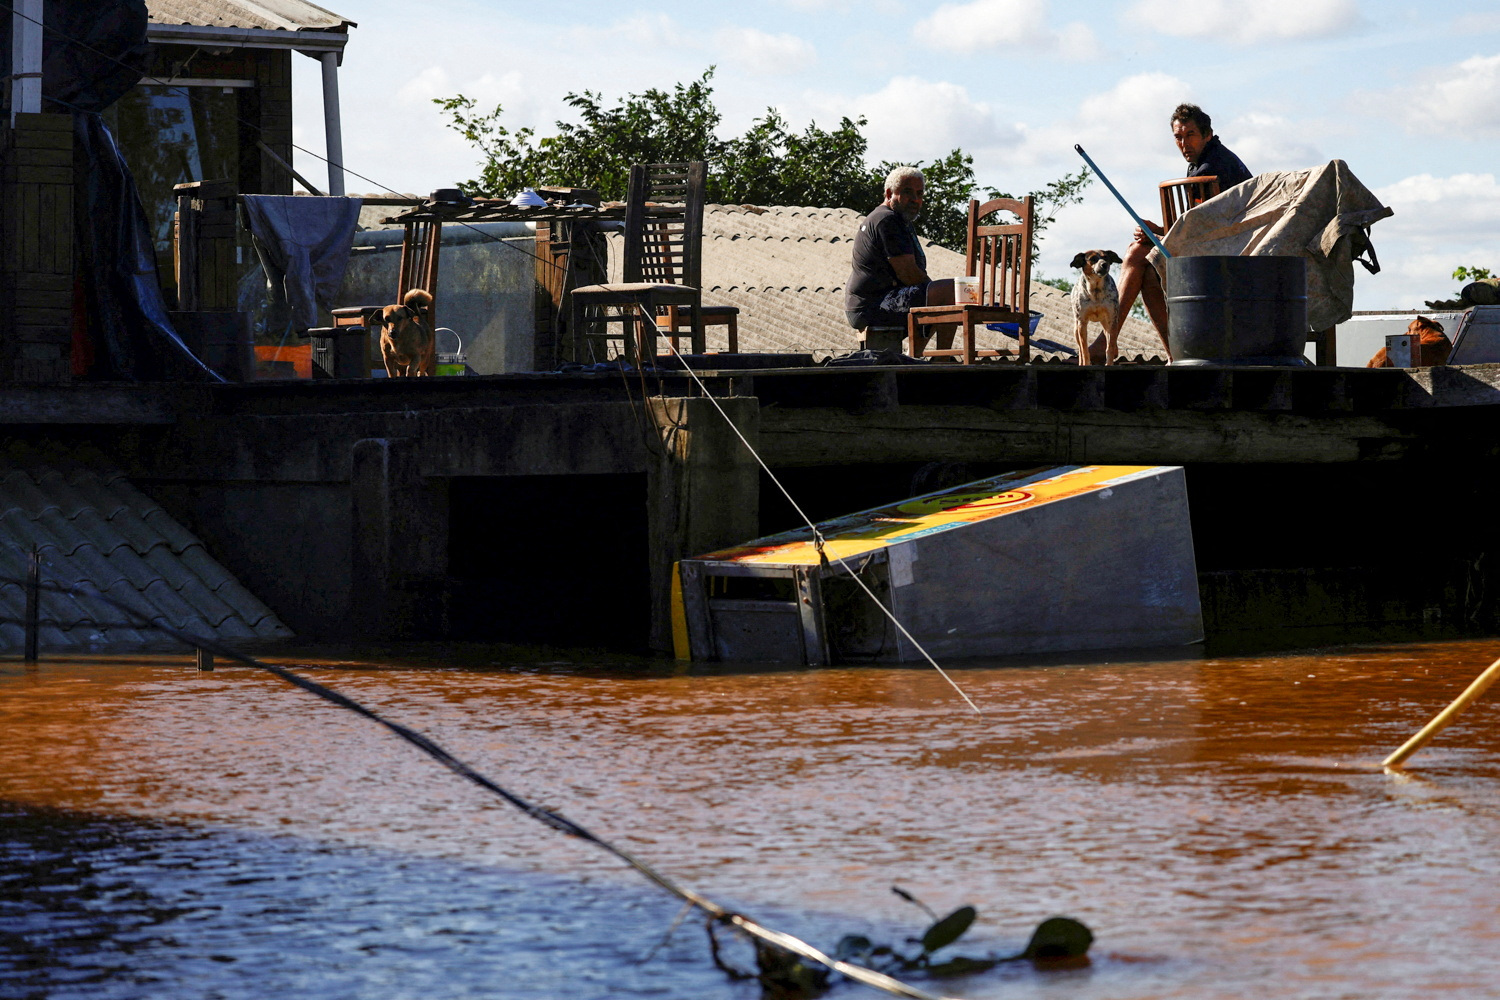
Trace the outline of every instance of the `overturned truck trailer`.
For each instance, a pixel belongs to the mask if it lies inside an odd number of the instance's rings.
[[[679,562],[673,586],[674,640],[678,658],[705,661],[752,661],[808,664],[908,662],[922,655],[870,598],[867,587],[935,658],[1186,644],[1204,638],[1183,470],[1179,467],[1064,466],[1010,473],[820,523],[822,554],[808,528],[787,532]]]

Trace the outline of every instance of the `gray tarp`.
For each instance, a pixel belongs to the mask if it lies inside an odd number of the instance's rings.
[[[299,331],[318,326],[317,308],[331,308],[343,278],[362,201],[357,198],[331,197],[245,195],[244,204],[255,246],[271,289],[271,315],[267,331],[279,336],[287,330]]]
[[[1352,174],[1344,160],[1333,160],[1323,166],[1301,170],[1259,174],[1179,216],[1162,242],[1173,256],[1302,256],[1308,259],[1308,317],[1310,330],[1324,330],[1348,319],[1352,313],[1355,258],[1373,274],[1380,269],[1368,236],[1368,226],[1393,214]],[[1165,263],[1154,249],[1151,260],[1165,280]]]

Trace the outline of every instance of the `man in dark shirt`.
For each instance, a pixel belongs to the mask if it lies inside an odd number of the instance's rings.
[[[906,327],[907,312],[914,306],[952,304],[954,283],[950,280],[931,281],[927,274],[925,252],[911,226],[923,205],[924,177],[915,167],[905,166],[894,169],[886,179],[883,202],[864,219],[854,239],[852,272],[846,287],[846,319],[853,328],[863,330],[870,327]],[[950,348],[956,328],[938,327],[938,348]]]
[[[1174,111],[1170,120],[1174,138],[1178,148],[1189,165],[1186,176],[1216,176],[1222,193],[1252,176],[1238,156],[1225,147],[1213,132],[1210,118],[1198,105],[1180,104]],[[1154,245],[1138,227],[1120,270],[1119,303],[1112,335],[1108,342],[1113,343],[1138,294],[1143,299],[1149,316],[1169,356],[1166,301],[1158,275],[1147,259]],[[1143,220],[1158,235],[1165,234],[1162,226]]]

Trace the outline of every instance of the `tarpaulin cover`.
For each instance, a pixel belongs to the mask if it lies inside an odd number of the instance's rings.
[[[95,379],[141,381],[177,380],[224,381],[202,364],[182,342],[169,321],[158,278],[155,251],[145,213],[133,179],[109,129],[97,113],[74,114],[74,159],[75,235],[94,363],[84,375]]]
[[[341,285],[352,247],[352,239],[362,203],[359,198],[296,196],[244,195],[243,202],[257,253],[268,278],[272,300],[268,329],[271,333],[297,332],[318,326],[318,308],[330,309]]]
[[[104,110],[135,86],[144,71],[148,52],[147,33],[148,13],[145,0],[114,0],[108,3],[45,3],[43,45],[43,112],[60,113],[75,110],[98,112]],[[0,0],[0,78],[9,77],[12,57],[12,0]]]
[[[1296,171],[1261,173],[1179,216],[1162,242],[1172,256],[1301,256],[1307,259],[1308,322],[1310,330],[1324,330],[1348,319],[1353,311],[1354,259],[1375,274],[1380,269],[1367,230],[1376,222],[1393,214],[1352,174],[1344,160],[1334,160],[1322,166]],[[1155,249],[1151,260],[1165,280],[1165,262]]]

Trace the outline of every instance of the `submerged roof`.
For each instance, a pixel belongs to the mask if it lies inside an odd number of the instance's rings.
[[[864,215],[849,209],[772,206],[706,205],[702,258],[703,304],[737,306],[740,351],[844,353],[859,346],[844,314],[844,286],[850,276],[853,237]],[[1071,347],[1075,344],[1068,294],[1033,280],[1030,293],[1032,309],[1044,315],[1033,338]],[[1126,321],[1118,344],[1121,356],[1158,355],[1163,348],[1151,325],[1133,318]],[[925,241],[929,273],[938,278],[964,274],[964,256]],[[1014,347],[1015,339],[984,330],[979,337],[981,348]],[[724,347],[724,327],[709,327],[707,333],[710,350]],[[619,271],[619,235],[614,235],[610,255],[612,269]],[[1040,344],[1036,353],[1047,353]]]
[[[203,27],[294,31],[338,31],[356,24],[342,16],[303,0],[146,0],[150,24],[185,25]]]
[[[25,589],[12,581],[25,578],[28,555],[34,547],[41,553],[41,582],[89,586],[150,620],[162,621],[184,632],[230,643],[289,638],[292,634],[273,613],[208,554],[202,542],[128,482],[123,474],[100,462],[66,454],[41,456],[28,451],[0,455],[0,579],[0,650],[19,651],[24,644]],[[155,630],[133,628],[124,612],[102,600],[45,592],[41,595],[39,643],[43,652],[113,652],[182,647]]]

